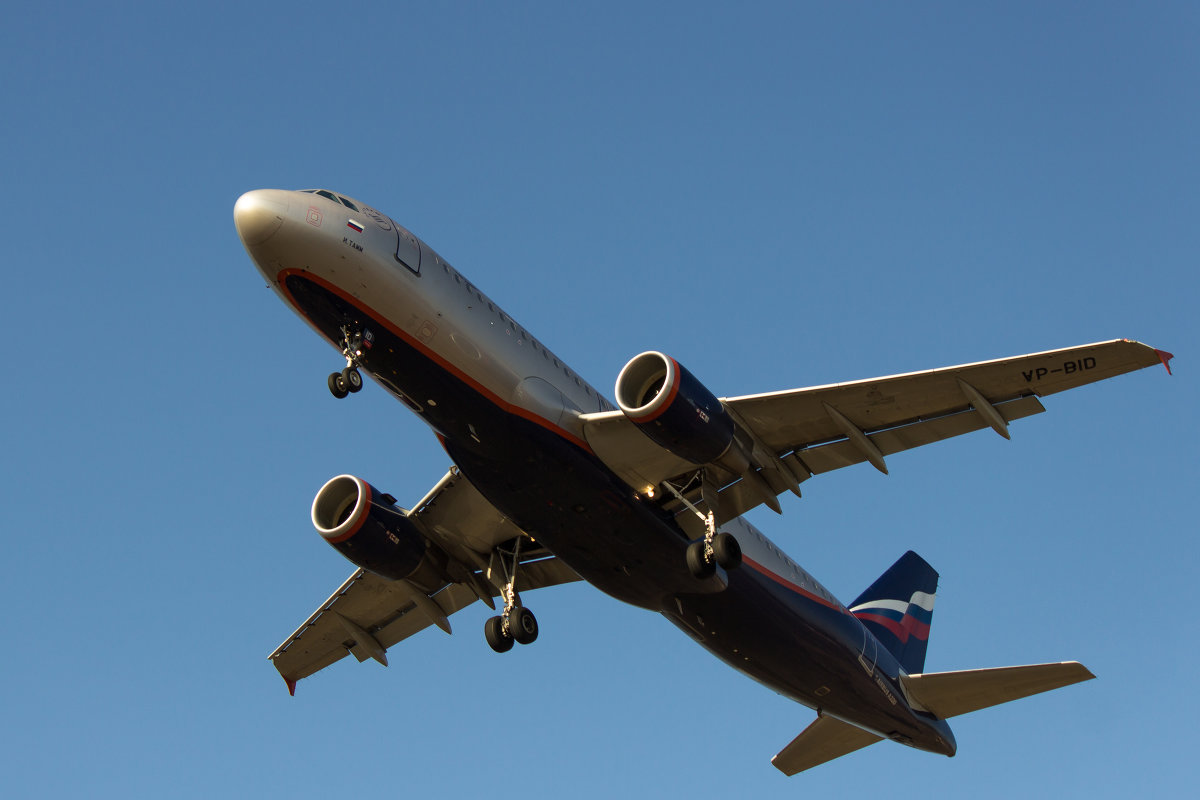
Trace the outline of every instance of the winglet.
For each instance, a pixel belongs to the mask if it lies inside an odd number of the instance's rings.
[[[1155,352],[1166,369],[1169,375],[1173,375],[1169,362],[1174,358],[1173,354],[1156,348],[1154,352]]]
[[[284,679],[289,691],[289,694],[294,697],[297,681],[285,677]]]

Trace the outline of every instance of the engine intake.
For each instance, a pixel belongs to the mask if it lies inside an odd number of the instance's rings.
[[[352,475],[340,475],[327,482],[314,497],[311,514],[312,522],[321,536],[353,564],[391,580],[408,579],[418,584],[441,585],[440,575],[445,556],[422,535],[405,510],[395,506],[390,497],[381,493],[368,483]]]
[[[615,391],[618,406],[627,417],[652,440],[673,454],[698,465],[712,464],[726,454],[734,440],[736,425],[717,398],[684,367],[667,355],[656,351],[647,351],[635,357],[624,366],[617,379]]]

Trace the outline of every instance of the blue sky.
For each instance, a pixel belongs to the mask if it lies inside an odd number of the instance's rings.
[[[586,10],[546,4],[212,3],[169,8],[160,4],[28,4],[10,9],[0,30],[2,214],[10,362],[0,478],[6,550],[0,569],[9,609],[0,677],[0,772],[12,796],[329,796],[336,792],[518,796],[847,796],[921,783],[938,796],[1163,795],[1192,786],[1197,645],[1189,611],[1197,564],[1197,329],[1199,13],[1194,4],[602,4]],[[768,762],[813,715],[721,665],[662,620],[576,583],[527,597],[543,628],[538,644],[498,657],[482,642],[483,606],[457,614],[452,638],[432,629],[392,650],[390,668],[344,661],[288,693],[266,656],[351,570],[309,526],[310,497],[328,477],[349,470],[412,504],[444,473],[449,461],[423,424],[372,384],[350,404],[333,401],[323,383],[338,357],[264,288],[233,231],[232,203],[246,189],[323,187],[367,201],[410,227],[597,386],[608,390],[625,360],[647,348],[667,350],[722,396],[891,374],[1127,336],[1177,353],[1174,378],[1155,368],[1046,400],[1047,413],[1014,425],[1011,443],[985,432],[892,458],[887,478],[862,465],[807,482],[804,497],[752,520],[843,599],[852,598],[906,549],[916,549],[943,574],[927,664],[931,671],[1078,658],[1101,679],[954,721],[960,755],[949,760],[886,743],[786,780]]]

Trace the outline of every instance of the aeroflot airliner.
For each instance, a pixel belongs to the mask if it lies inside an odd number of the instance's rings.
[[[496,612],[483,626],[487,643],[498,652],[535,641],[539,628],[521,593],[580,579],[624,602],[658,612],[727,664],[817,712],[817,719],[772,759],[789,776],[885,738],[950,757],[957,748],[947,718],[1094,677],[1077,661],[932,674],[923,672],[938,575],[921,557],[909,551],[847,607],[740,515],[762,503],[779,513],[779,496],[820,473],[865,461],[886,474],[886,459],[900,451],[988,427],[1008,439],[1010,422],[1043,411],[1043,396],[1170,360],[1171,355],[1136,342],[1119,340],[910,374],[719,399],[671,355],[651,350],[633,357],[617,376],[614,406],[429,246],[380,211],[333,191],[256,190],[239,197],[234,210],[237,232],[256,267],[283,301],[341,354],[326,384],[337,399],[361,391],[365,375],[416,413],[436,434],[455,465],[410,511],[360,477],[340,474],[318,490],[310,516],[319,534],[358,568],[270,657],[294,695],[296,682],[348,655],[387,664],[386,648],[433,624],[450,633],[450,616],[478,599]]]

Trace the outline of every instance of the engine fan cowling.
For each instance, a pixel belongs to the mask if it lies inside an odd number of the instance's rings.
[[[713,464],[728,452],[734,439],[736,425],[717,398],[686,369],[672,358],[660,352],[648,351],[633,358],[619,373],[615,390],[618,405],[627,418],[655,442],[675,455],[698,465]]]
[[[311,512],[312,522],[321,536],[353,564],[390,580],[408,579],[425,584],[426,573],[433,571],[440,552],[428,542],[409,518],[406,511],[394,505],[388,497],[363,480],[352,475],[340,475],[327,482],[315,496]]]

